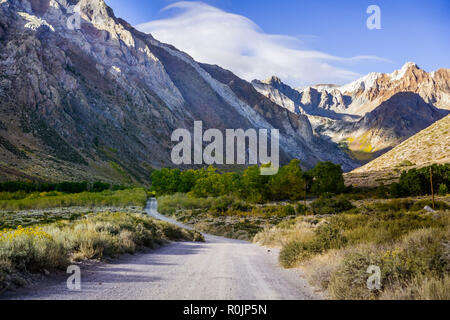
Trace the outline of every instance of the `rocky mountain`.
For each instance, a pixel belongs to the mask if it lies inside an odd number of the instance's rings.
[[[366,152],[377,152],[391,149],[410,137],[433,124],[444,117],[444,112],[425,102],[420,95],[412,92],[402,92],[396,94],[382,104],[374,110],[368,113],[358,121],[350,124],[346,124],[334,130],[341,133],[342,139],[347,139],[351,150],[366,150]]]
[[[278,104],[294,112],[307,115],[316,133],[348,149],[353,157],[363,162],[372,160],[416,133],[440,119],[449,112],[450,108],[450,69],[441,69],[435,72],[427,73],[413,63],[407,63],[399,70],[395,71],[391,74],[371,73],[364,77],[344,86],[326,85],[319,85],[295,90],[283,83],[276,77],[263,81],[254,80],[252,83],[259,92]]]
[[[115,15],[103,0],[0,0],[0,179],[26,178],[48,180],[78,179],[145,183],[148,179],[148,169],[170,166],[171,134],[177,128],[193,129],[193,121],[203,121],[204,128],[231,129],[280,129],[281,159],[299,158],[307,168],[319,161],[331,160],[342,164],[347,171],[359,165],[333,144],[314,135],[308,117],[283,108],[255,90],[252,85],[240,79],[231,73],[216,66],[201,65],[186,54],[169,45],[161,43],[148,34],[143,34]]]
[[[343,86],[327,85],[320,85],[294,90],[275,77],[265,81],[254,80],[252,83],[258,91],[288,109],[313,115],[320,115],[340,120],[339,114],[344,114],[358,116],[363,116],[374,109],[397,93],[402,92],[413,92],[419,94],[425,102],[431,104],[440,109],[450,110],[450,69],[441,69],[437,71],[428,73],[421,69],[414,63],[408,62],[401,69],[389,74],[373,72],[353,82]]]
[[[447,142],[450,141],[450,114],[405,141],[380,157],[346,175],[346,183],[361,186],[377,186],[381,183],[387,184],[397,180],[403,170],[407,170],[414,167],[422,167],[437,163],[450,163],[450,144]]]
[[[372,73],[347,85],[340,87],[339,90],[342,94],[352,97],[352,101],[346,109],[348,113],[362,115],[375,109],[382,103],[397,93],[402,92],[414,92],[421,96],[424,101],[435,106],[436,108],[450,110],[450,69],[439,69],[438,71],[428,73],[420,68],[414,63],[408,62],[399,70],[397,70],[390,74],[376,73]]]
[[[350,102],[350,98],[343,96],[339,90],[331,85],[320,85],[313,87],[309,87],[299,90],[294,89],[284,83],[277,77],[274,76],[265,81],[254,80],[252,83],[256,90],[276,103],[293,112],[317,116],[321,116],[336,119],[346,118],[338,112],[344,113],[347,107]]]

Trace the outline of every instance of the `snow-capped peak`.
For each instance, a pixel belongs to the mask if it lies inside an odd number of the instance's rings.
[[[279,84],[282,83],[281,79],[279,77],[275,76],[271,76],[271,77],[263,81],[262,82],[266,84],[270,84],[277,83]]]
[[[404,66],[399,70],[397,70],[390,74],[391,79],[392,81],[396,81],[402,79],[406,73],[410,68],[419,68],[417,64],[413,62],[408,62],[404,64]]]
[[[383,74],[375,72],[373,72],[351,83],[338,88],[337,89],[342,93],[350,92],[354,92],[362,90],[363,91],[371,88],[375,85],[377,80]]]

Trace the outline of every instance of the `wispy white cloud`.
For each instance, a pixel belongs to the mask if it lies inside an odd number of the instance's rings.
[[[162,11],[174,11],[170,18],[152,21],[136,26],[140,31],[151,33],[156,39],[173,45],[189,54],[196,60],[204,63],[215,64],[230,70],[246,80],[263,79],[276,75],[291,85],[296,86],[318,83],[344,83],[357,78],[359,74],[336,65],[370,59],[383,60],[374,56],[360,56],[348,58],[339,57],[322,52],[304,48],[303,42],[299,39],[292,36],[268,34],[263,32],[259,26],[249,19],[243,16],[229,13],[201,2],[180,1],[168,6]]]

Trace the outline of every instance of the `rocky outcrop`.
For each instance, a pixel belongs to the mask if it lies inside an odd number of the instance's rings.
[[[413,92],[419,95],[427,103],[433,104],[436,108],[450,110],[450,69],[441,69],[435,72],[428,73],[420,68],[414,63],[408,62],[399,70],[395,71],[391,74],[373,73],[352,83],[339,88],[339,91],[345,95],[352,97],[352,101],[347,108],[347,113],[362,115],[373,110],[394,95],[400,92]]]

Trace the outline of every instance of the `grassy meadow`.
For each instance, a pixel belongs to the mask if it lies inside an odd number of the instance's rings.
[[[144,208],[147,200],[147,195],[144,189],[138,188],[134,189],[119,190],[115,191],[107,190],[100,192],[85,192],[69,194],[55,191],[47,192],[37,192],[27,193],[22,191],[12,192],[0,192],[0,211],[14,211],[32,209],[43,209],[65,207],[103,207],[107,206],[118,207],[123,207],[134,206]]]

